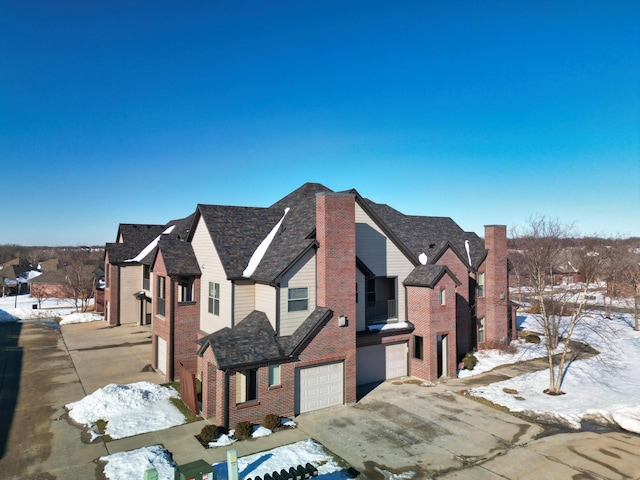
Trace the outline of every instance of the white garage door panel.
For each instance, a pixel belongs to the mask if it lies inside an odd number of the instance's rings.
[[[299,370],[299,412],[302,413],[337,405],[343,404],[343,363],[340,362],[314,367],[303,368]]]
[[[400,377],[407,375],[407,342],[395,344],[361,347],[357,349],[357,385],[364,385],[369,383],[380,382],[388,379]]]
[[[408,353],[407,343],[400,343],[402,344],[387,345],[385,349],[386,357],[386,379],[401,377],[407,375],[407,351]]]
[[[167,352],[167,345],[165,340],[161,337],[157,337],[157,365],[159,371],[166,374]]]

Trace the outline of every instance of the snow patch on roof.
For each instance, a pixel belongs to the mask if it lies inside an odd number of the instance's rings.
[[[283,216],[261,243],[254,252],[246,268],[243,272],[243,277],[248,278],[253,274],[260,263],[272,241],[290,209],[289,207],[285,208]]]
[[[162,235],[167,235],[171,233],[175,227],[174,224],[163,231],[161,235],[159,235],[151,242],[136,256],[134,258],[125,260],[125,262],[141,262],[157,245]]]

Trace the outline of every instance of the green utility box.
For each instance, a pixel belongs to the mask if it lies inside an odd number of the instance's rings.
[[[213,467],[204,460],[198,460],[184,465],[178,466],[175,467],[175,480],[214,480]]]
[[[145,470],[144,475],[144,480],[158,480],[159,477],[158,472],[155,468]]]

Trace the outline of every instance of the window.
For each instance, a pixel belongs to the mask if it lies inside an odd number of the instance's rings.
[[[178,300],[180,302],[193,302],[193,278],[189,277],[181,277],[179,281]]]
[[[220,283],[209,282],[208,303],[208,312],[215,315],[219,315],[220,303]]]
[[[105,271],[105,288],[109,288],[110,286],[110,275],[111,265],[107,265]]]
[[[479,319],[478,320],[477,339],[478,343],[483,343],[485,340],[485,319],[484,317]]]
[[[445,292],[446,292],[444,288],[442,288],[441,290],[440,288],[440,293],[439,297],[440,305],[445,305],[446,296]]]
[[[423,337],[414,335],[413,338],[414,342],[413,343],[414,348],[413,351],[413,356],[414,358],[422,360],[423,358]]]
[[[277,365],[269,365],[269,386],[276,386],[281,384],[280,375],[280,365],[279,364]]]
[[[145,290],[149,291],[150,289],[150,266],[148,265],[143,265],[143,290]]]
[[[242,403],[257,400],[257,369],[250,369],[248,370],[240,371],[236,373],[236,403]]]
[[[159,275],[157,285],[157,314],[163,316],[165,315],[165,310],[166,288],[166,278]]]
[[[303,311],[308,310],[308,288],[304,287],[305,288],[288,288],[288,312]]]
[[[486,274],[478,272],[477,283],[477,287],[478,297],[483,297],[484,295],[485,281],[485,275]]]

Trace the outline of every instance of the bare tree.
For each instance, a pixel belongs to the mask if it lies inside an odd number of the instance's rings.
[[[66,283],[65,288],[67,297],[73,300],[77,311],[87,312],[90,299],[94,297],[96,281],[95,271],[96,269],[96,256],[90,252],[81,250],[74,250],[65,252],[63,260]]]
[[[549,388],[544,391],[551,394],[562,394],[561,387],[565,366],[571,346],[571,339],[577,325],[585,316],[585,305],[593,296],[595,285],[602,261],[597,242],[585,241],[577,241],[574,237],[574,230],[572,226],[543,216],[531,217],[522,231],[514,230],[514,241],[520,253],[517,260],[520,273],[528,284],[535,309],[545,339],[549,369]],[[567,259],[579,270],[582,282],[563,284],[556,280],[556,268],[561,261],[566,263]],[[559,357],[557,373],[554,367],[554,357],[561,340],[563,344]]]

